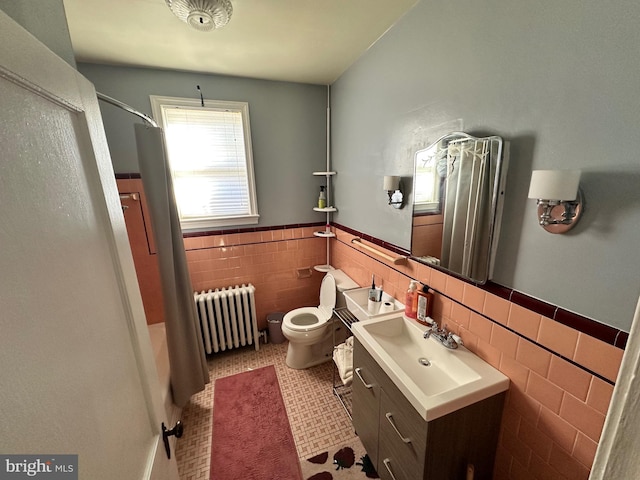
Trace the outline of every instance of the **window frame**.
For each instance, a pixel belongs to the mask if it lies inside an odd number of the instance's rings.
[[[242,128],[244,140],[246,170],[248,187],[248,195],[249,215],[239,215],[212,217],[184,218],[180,217],[180,221],[183,231],[201,231],[206,229],[230,226],[255,225],[259,220],[252,148],[249,114],[249,106],[248,102],[229,101],[187,98],[150,95],[153,118],[165,132],[167,123],[163,107],[203,108],[209,110],[222,110],[240,112],[242,120]],[[167,140],[165,134],[165,148],[168,157],[169,148],[166,144]],[[174,181],[174,173],[171,167],[171,158],[169,162],[172,177]],[[201,107],[203,100],[205,106]]]
[[[442,179],[438,173],[437,159],[435,157],[437,153],[437,144],[432,147],[416,152],[415,171],[415,175],[416,191],[419,178],[426,177],[432,185],[433,194],[431,200],[423,201],[419,201],[416,197],[414,200],[414,212],[419,215],[431,215],[441,213],[441,205],[443,185]],[[419,164],[423,157],[427,157],[428,161],[432,161],[433,165],[428,168],[421,168]],[[413,195],[417,197],[417,192]],[[434,150],[433,154],[430,150]]]

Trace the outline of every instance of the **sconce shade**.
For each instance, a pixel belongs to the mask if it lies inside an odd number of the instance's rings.
[[[539,199],[572,201],[576,200],[578,194],[578,190],[581,174],[581,170],[534,170],[532,174],[528,198]]]
[[[383,190],[388,191],[394,191],[399,189],[400,180],[400,176],[384,176]]]

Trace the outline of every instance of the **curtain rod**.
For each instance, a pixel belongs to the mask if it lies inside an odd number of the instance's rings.
[[[122,109],[139,117],[146,122],[152,126],[158,128],[158,124],[156,123],[154,119],[149,116],[118,100],[108,96],[99,92],[96,92],[98,99],[104,101]]]

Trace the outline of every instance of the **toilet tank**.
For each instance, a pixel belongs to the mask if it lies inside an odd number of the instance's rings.
[[[350,289],[361,288],[358,284],[341,270],[339,269],[335,269],[328,272],[334,277],[336,284],[336,308],[346,307],[346,301],[343,292]]]

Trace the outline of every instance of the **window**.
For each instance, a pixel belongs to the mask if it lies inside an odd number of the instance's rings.
[[[440,176],[438,172],[439,158],[442,154],[437,145],[416,153],[415,187],[414,202],[414,211],[417,213],[436,213],[440,211],[440,204],[439,200],[440,192]]]
[[[256,193],[253,166],[248,106],[247,102],[235,102],[206,100],[203,108],[200,100],[181,98],[150,96],[154,116],[164,131],[169,163],[172,174],[175,195],[182,228],[188,230],[225,226],[256,224],[258,220]]]

